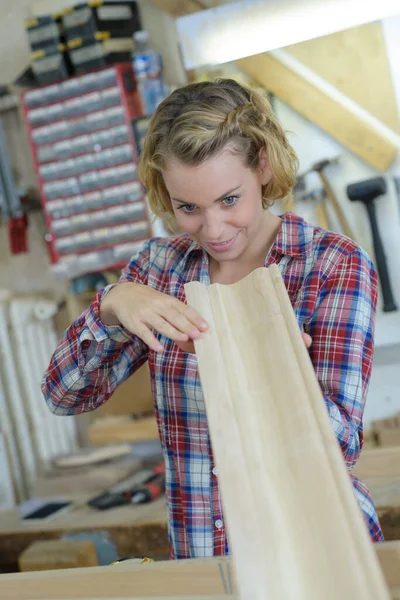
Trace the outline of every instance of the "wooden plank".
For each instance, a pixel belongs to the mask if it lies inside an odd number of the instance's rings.
[[[198,0],[151,0],[152,3],[171,16],[175,18],[194,13],[204,9],[203,3]]]
[[[399,505],[396,507],[389,507],[378,509],[378,516],[381,524],[382,530],[384,534],[385,540],[390,541],[396,541],[400,539],[400,507]]]
[[[363,478],[362,480],[368,488],[370,490],[372,498],[377,509],[381,510],[389,508],[395,508],[399,513],[400,509],[400,475],[396,478],[384,478],[380,477],[376,478]],[[389,532],[384,531],[385,540],[389,534],[391,536],[387,539],[393,539],[393,536]]]
[[[383,172],[390,166],[397,152],[397,146],[358,116],[312,84],[307,81],[288,67],[269,54],[260,54],[236,61],[237,66],[247,73],[256,81],[302,115],[320,127],[366,162]]]
[[[116,389],[109,400],[96,410],[96,413],[101,416],[118,415],[136,415],[153,412],[154,408],[150,382],[150,376],[148,364],[147,362],[138,369],[138,370],[119,386]]]
[[[400,447],[384,448],[376,448],[362,451],[361,456],[357,464],[352,471],[352,474],[359,478],[366,484],[370,491],[376,507],[382,512],[383,509],[391,507],[400,510]],[[393,539],[390,530],[386,529],[384,533],[385,538]],[[389,519],[384,518],[381,525],[384,526]],[[393,431],[389,429],[386,431]]]
[[[378,557],[384,573],[387,584],[391,588],[400,588],[400,541],[393,541],[379,544]]]
[[[112,598],[117,594],[122,598],[160,596],[167,594],[171,597],[226,595],[235,594],[235,587],[230,560],[223,558],[155,562],[142,565],[120,563],[114,567],[99,567],[43,572],[0,575],[0,597],[9,600],[41,600],[49,598],[60,600],[68,597],[81,600],[96,597],[103,598]]]
[[[268,269],[259,268],[237,284],[229,286],[215,284],[207,287],[197,281],[185,285],[187,301],[210,323],[210,330],[195,344],[216,463],[218,469],[223,503],[241,599],[262,600],[269,597],[279,600],[319,599],[332,600],[339,598],[343,600],[390,598],[348,476],[341,452],[331,426],[318,382],[306,349],[278,267],[274,265]]]
[[[108,598],[104,599],[104,597],[100,598],[91,598],[87,600],[143,600],[145,597],[130,596],[129,599],[125,597],[124,599],[113,596]],[[211,596],[207,596],[207,600],[227,600],[227,595],[219,595],[217,596],[213,595]],[[197,596],[189,595],[191,596],[186,596],[181,599],[183,600],[204,600],[205,596]],[[165,600],[166,596],[159,596],[157,597],[146,597],[146,600]],[[232,596],[228,596],[229,600],[239,600],[237,596]],[[64,600],[75,600],[70,598],[68,599],[61,599]],[[55,600],[53,599],[47,599],[50,600]]]
[[[284,50],[311,69],[395,131],[400,132],[400,121],[381,22],[377,21],[286,47]]]
[[[91,444],[95,445],[112,444],[122,442],[135,442],[149,440],[155,440],[159,438],[155,415],[134,420],[126,416],[113,416],[103,417],[90,424],[88,428],[88,439]]]
[[[400,447],[395,447],[393,448],[379,448],[362,451],[359,461],[352,471],[352,473],[361,479],[383,477],[381,478],[400,477]]]
[[[33,543],[20,555],[19,560],[20,572],[35,571],[47,571],[53,569],[68,569],[73,568],[98,566],[98,562],[96,550],[93,541],[49,540],[41,540]]]
[[[171,16],[176,18],[197,12],[208,8],[212,8],[222,3],[217,0],[151,0],[152,3]]]
[[[95,495],[100,491],[108,488],[131,475],[136,470],[142,465],[140,461],[132,458],[128,460],[124,459],[111,461],[108,463],[78,468],[50,469],[46,470],[37,478],[33,487],[33,495],[39,497],[48,497],[55,496],[70,495],[72,490],[79,490],[79,493],[85,495]]]
[[[198,595],[209,600],[215,596],[221,595],[232,600],[237,591],[229,557],[213,557],[215,558],[172,561],[166,561],[144,564],[133,564],[121,563],[114,567],[99,567],[54,571],[5,575],[0,575],[0,597],[9,600],[62,600],[69,598],[76,600],[91,600],[94,594],[103,600],[107,598],[115,599],[116,593],[120,598],[145,597],[166,595],[182,599],[191,594]],[[395,599],[396,588],[400,589],[400,541],[374,545],[392,594]]]
[[[383,447],[400,447],[400,427],[395,427],[397,428],[392,428],[382,429],[376,433],[376,438],[378,446]]]

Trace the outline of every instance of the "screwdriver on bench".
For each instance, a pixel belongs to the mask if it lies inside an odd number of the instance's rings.
[[[134,504],[140,504],[149,502],[154,500],[161,496],[165,491],[165,473],[158,473],[152,477],[141,487],[136,489],[131,492],[127,492],[125,495],[130,496],[130,502]]]
[[[156,478],[165,477],[165,466],[163,462],[150,469],[146,469],[139,471],[136,475],[129,479],[115,485],[106,492],[89,500],[87,505],[100,510],[105,510],[130,503],[132,497],[136,491],[140,491],[144,488]],[[141,503],[137,501],[134,503]]]

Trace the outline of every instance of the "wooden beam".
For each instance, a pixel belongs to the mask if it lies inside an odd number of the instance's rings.
[[[400,512],[400,447],[393,447],[389,448],[377,448],[363,451],[359,460],[352,472],[352,474],[359,478],[366,484],[370,491],[376,507],[380,514],[382,526],[386,529],[384,533],[386,539],[394,539],[393,536],[396,536],[396,530],[392,530],[387,527],[389,523],[400,523],[399,516],[396,520],[395,514]],[[389,429],[386,431],[393,431]]]
[[[384,171],[391,165],[397,153],[397,146],[374,128],[358,116],[276,59],[267,52],[235,61],[238,66],[262,86],[285,102],[302,115],[320,127],[366,162],[379,170]],[[215,5],[222,4],[217,0],[153,0],[151,1],[173,17],[183,16],[203,9],[206,2]],[[300,52],[299,47],[315,43],[322,45],[332,35],[289,47],[295,54]],[[311,52],[309,56],[314,56],[312,67],[319,64],[318,52]],[[390,121],[393,126],[393,102],[389,100]],[[381,113],[385,115],[386,107],[383,102]],[[357,79],[358,74],[352,71],[353,80]],[[382,78],[387,70],[382,69]],[[382,98],[386,99],[386,94],[382,94]],[[337,79],[337,74],[331,76]],[[341,36],[342,32],[334,35]],[[367,108],[371,109],[370,102]],[[356,98],[359,100],[360,92]]]
[[[378,478],[396,478],[400,479],[400,447],[391,447],[389,448],[377,448],[363,451],[357,464],[352,471],[352,473],[361,479]]]
[[[171,16],[177,18],[189,14],[203,10],[205,8],[202,3],[198,0],[151,0],[152,3]]]
[[[231,286],[215,284],[208,287],[198,282],[185,284],[187,301],[210,323],[210,329],[195,345],[219,480],[229,541],[233,557],[240,598],[244,600],[298,600],[306,598],[379,600],[390,598],[352,487],[342,455],[331,425],[321,391],[278,267],[274,265],[267,269],[258,269],[241,281]]]
[[[122,598],[121,597],[117,598],[114,596],[106,598],[103,595],[101,598],[97,596],[96,598],[91,597],[86,600],[166,600],[166,596],[151,597],[141,597],[133,596]],[[227,596],[226,595],[210,596],[205,597],[203,596],[196,596],[190,595],[183,598],[180,600],[227,600]],[[228,599],[229,600],[239,600],[237,596],[229,596]],[[68,599],[61,599],[64,600],[75,600],[68,597]],[[43,599],[46,600],[54,600],[52,599]]]
[[[208,8],[213,8],[221,3],[217,0],[151,0],[152,3],[171,16],[176,18],[204,10]]]
[[[257,82],[290,106],[299,113],[320,127],[366,162],[379,170],[384,171],[391,165],[397,152],[397,146],[385,136],[350,110],[332,98],[275,58],[267,53],[253,56],[236,61],[237,66],[248,74]]]
[[[133,593],[139,597],[147,597],[167,595],[172,598],[194,595],[206,597],[214,595],[233,595],[236,590],[230,560],[223,558],[170,561],[163,561],[145,564],[129,564],[123,562],[115,566],[70,569],[57,571],[21,573],[0,576],[0,598],[7,600],[59,600],[66,598],[85,600],[97,595],[100,598],[112,598],[117,595],[122,598],[131,598]]]
[[[90,600],[96,593],[98,598],[116,600],[116,595],[125,600],[136,594],[136,600],[142,597],[174,597],[182,600],[191,594],[199,596],[205,600],[211,600],[213,596],[222,596],[226,599],[234,600],[236,591],[230,557],[213,557],[215,558],[172,561],[166,561],[144,564],[121,563],[114,567],[95,567],[43,572],[18,573],[0,576],[0,597],[9,600],[61,600],[67,598],[75,600]],[[400,589],[400,541],[375,544],[375,548],[394,599],[396,589]]]
[[[360,26],[286,47],[285,52],[291,55],[334,86],[343,93],[384,123],[394,131],[400,132],[400,121],[383,31],[381,21],[377,21]]]
[[[378,553],[378,557],[385,575],[386,582],[390,588],[400,588],[400,541],[393,541],[379,544]]]

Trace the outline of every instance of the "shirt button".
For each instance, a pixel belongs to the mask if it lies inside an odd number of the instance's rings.
[[[212,470],[212,474],[216,476],[217,476],[218,472],[217,468],[215,466]]]
[[[215,526],[217,529],[221,529],[223,526],[223,521],[219,519],[217,521],[216,519]]]

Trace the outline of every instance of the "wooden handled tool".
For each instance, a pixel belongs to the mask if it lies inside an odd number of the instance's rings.
[[[356,239],[354,234],[346,218],[342,209],[330,184],[326,174],[324,171],[327,166],[337,163],[339,159],[328,160],[326,159],[313,165],[312,170],[317,172],[323,184],[326,194],[334,209],[344,234],[348,237],[354,240]]]
[[[305,200],[303,201],[311,200],[314,202],[315,210],[318,226],[326,230],[330,229],[329,223],[329,219],[328,214],[326,208],[326,194],[324,189],[320,188],[319,189],[315,189],[308,193],[300,197],[300,200]]]

